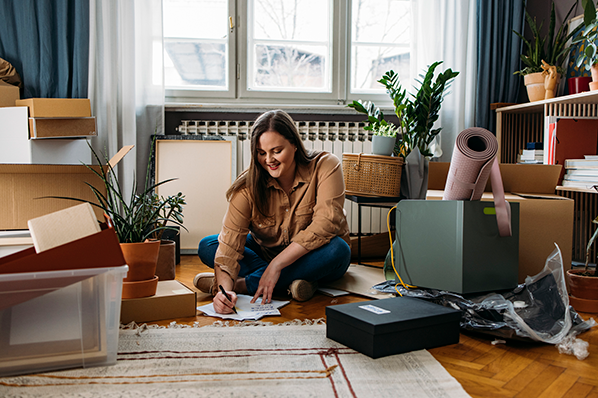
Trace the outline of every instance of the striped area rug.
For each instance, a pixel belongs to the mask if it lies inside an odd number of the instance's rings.
[[[324,325],[296,326],[213,327],[121,330],[117,363],[113,366],[71,370],[24,376],[0,378],[0,397],[157,397],[161,398],[180,397],[438,397],[469,397],[459,383],[425,350],[381,358],[375,360],[326,338]]]

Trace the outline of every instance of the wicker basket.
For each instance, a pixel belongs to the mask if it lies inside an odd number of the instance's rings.
[[[400,193],[400,187],[401,175],[403,164],[403,158],[399,157],[384,156],[364,154],[343,153],[343,171],[345,183],[346,194],[350,194],[364,196],[381,196],[398,197]]]

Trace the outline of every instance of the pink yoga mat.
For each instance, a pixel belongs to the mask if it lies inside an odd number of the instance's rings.
[[[489,177],[491,176],[491,180],[498,226],[500,236],[511,236],[511,222],[510,207],[504,196],[504,189],[496,157],[498,150],[498,142],[495,136],[488,130],[476,127],[464,130],[457,136],[444,191],[443,200],[480,200]]]
[[[489,131],[485,129],[475,127],[464,130],[457,136],[445,187],[443,200],[479,200],[483,193],[495,159],[498,149],[498,143],[495,136]]]

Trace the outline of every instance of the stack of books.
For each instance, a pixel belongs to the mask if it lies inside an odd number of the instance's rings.
[[[524,149],[520,151],[518,157],[517,162],[523,164],[542,164],[543,162],[544,153],[543,149]]]
[[[566,187],[572,187],[586,189],[597,189],[593,187],[596,186],[598,189],[598,157],[594,158],[590,157],[586,159],[569,159],[565,160],[565,174],[563,180],[562,185]]]

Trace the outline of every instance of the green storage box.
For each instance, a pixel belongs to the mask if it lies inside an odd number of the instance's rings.
[[[508,237],[499,237],[494,203],[486,201],[412,200],[404,200],[397,203],[396,218],[395,267],[404,282],[419,287],[437,289],[461,294],[497,291],[516,288],[518,282],[519,228],[519,203],[510,203],[512,236]]]

